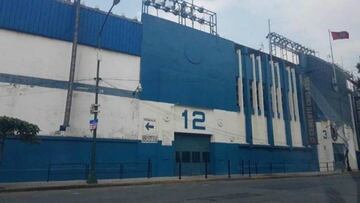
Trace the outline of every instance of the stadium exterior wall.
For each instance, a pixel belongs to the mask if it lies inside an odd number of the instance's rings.
[[[101,107],[97,156],[99,178],[147,177],[148,161],[151,160],[152,176],[176,176],[176,134],[180,133],[198,137],[210,135],[210,173],[217,175],[225,174],[230,160],[232,173],[240,173],[240,163],[250,161],[264,166],[258,173],[283,172],[283,166],[287,165],[287,172],[318,170],[317,148],[307,146],[304,130],[301,99],[302,90],[295,65],[277,59],[271,64],[268,55],[221,38],[172,23],[152,16],[144,15],[142,24],[112,16],[103,37],[104,49],[101,53],[102,60],[100,101]],[[0,58],[0,114],[19,118],[38,124],[41,130],[38,144],[25,144],[16,139],[7,139],[0,167],[0,182],[78,179],[85,178],[90,153],[89,108],[93,101],[95,68],[97,51],[94,47],[96,28],[105,14],[86,8],[82,8],[80,39],[77,61],[75,90],[69,130],[64,133],[58,131],[63,119],[71,51],[71,38],[74,8],[70,4],[53,1],[34,0],[32,5],[15,7],[22,2],[0,0],[1,19],[0,24],[0,52],[4,53]],[[138,95],[135,91],[140,82],[144,90]],[[53,26],[60,23],[56,30]],[[271,170],[269,164],[275,164]],[[156,138],[149,142],[148,138]]]

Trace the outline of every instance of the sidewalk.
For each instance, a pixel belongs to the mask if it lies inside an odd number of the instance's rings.
[[[159,184],[173,184],[190,183],[210,181],[223,181],[246,180],[269,179],[289,178],[310,177],[329,176],[342,174],[335,172],[328,173],[316,172],[310,172],[308,173],[298,173],[276,174],[265,174],[253,175],[250,177],[247,175],[233,175],[229,179],[227,175],[217,176],[210,176],[210,174],[206,180],[204,176],[183,177],[180,181],[178,177],[176,177],[147,178],[106,180],[99,180],[98,184],[88,185],[85,180],[68,181],[46,182],[32,182],[10,183],[0,183],[0,193],[17,192],[37,191],[56,190],[63,190],[78,189],[93,188],[110,187],[131,186],[148,185]]]

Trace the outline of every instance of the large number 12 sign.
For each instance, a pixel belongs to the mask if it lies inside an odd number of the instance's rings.
[[[196,111],[195,110],[192,114],[192,129],[197,130],[206,130],[206,127],[204,125],[206,119],[205,114],[204,112]],[[188,129],[188,121],[189,117],[188,114],[188,110],[186,110],[182,113],[182,117],[184,117],[184,125],[185,129]]]

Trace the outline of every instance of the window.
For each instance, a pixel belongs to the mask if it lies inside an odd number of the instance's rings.
[[[270,98],[268,100],[270,104],[269,107],[270,105],[269,114],[271,111],[271,115],[274,119],[275,112],[274,114],[273,102],[273,98],[274,100],[272,89],[273,89],[273,85],[271,85],[270,88]],[[269,115],[270,117],[270,114]]]
[[[254,110],[255,112],[253,104],[254,98],[252,84],[252,80],[249,80],[249,86],[250,88],[249,89],[250,93],[249,91],[250,95],[250,105],[251,109],[250,107],[251,111],[251,114],[254,114]]]
[[[200,163],[201,159],[200,154],[200,152],[192,152],[192,163]]]
[[[257,99],[256,97],[257,101],[257,109],[259,113],[260,116],[261,114],[261,107],[260,100],[260,96],[259,92],[260,94],[259,90],[260,84],[258,81],[256,84],[257,89],[256,90],[256,95]]]
[[[239,95],[239,87],[238,80],[239,82],[239,77],[236,77],[236,98],[237,106],[241,108],[240,106],[240,103],[239,98],[240,100]],[[241,111],[242,109],[239,110]]]
[[[182,152],[182,162],[185,163],[189,163],[191,158],[190,156],[190,152]]]
[[[295,104],[295,97],[293,92],[291,93],[292,99],[293,107],[292,111],[293,109],[294,120],[297,121],[296,108],[297,108]]]
[[[276,101],[276,105],[277,113],[276,111],[277,116],[275,117],[280,118],[279,107],[279,98],[277,93],[275,93],[276,95],[275,94]]]
[[[264,108],[263,111],[265,112],[262,114],[266,117],[270,116],[269,115],[269,109],[266,102],[269,101],[269,100],[266,89],[266,85],[264,83],[262,87],[263,91],[263,104]]]

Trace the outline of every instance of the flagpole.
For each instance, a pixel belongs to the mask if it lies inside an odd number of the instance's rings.
[[[337,79],[336,70],[334,58],[333,49],[331,36],[331,32],[332,31],[328,30],[329,34],[329,38],[331,53],[332,62],[333,74],[333,85],[335,90],[337,91]]]

